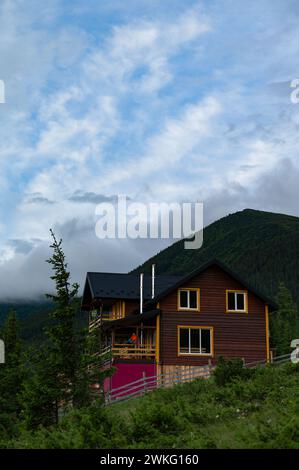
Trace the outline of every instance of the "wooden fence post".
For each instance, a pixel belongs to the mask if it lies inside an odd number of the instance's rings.
[[[210,358],[208,361],[208,365],[209,377],[211,377],[212,369],[212,362]]]

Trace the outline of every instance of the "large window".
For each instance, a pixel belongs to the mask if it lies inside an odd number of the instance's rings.
[[[227,290],[226,293],[226,310],[228,313],[231,312],[245,312],[245,314],[248,310],[247,291],[239,291]]]
[[[213,356],[213,327],[192,327],[178,326],[178,351],[179,355],[206,355]]]
[[[178,292],[178,310],[188,310],[199,311],[200,301],[200,290],[196,288],[186,288],[184,289],[179,289]]]

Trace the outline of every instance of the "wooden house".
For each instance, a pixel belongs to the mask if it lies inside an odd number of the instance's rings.
[[[248,284],[221,262],[213,260],[185,276],[157,275],[146,275],[141,278],[136,274],[87,273],[81,309],[89,312],[89,327],[91,332],[94,328],[101,328],[105,339],[105,346],[111,345],[113,357],[113,364],[116,370],[109,383],[108,388],[118,387],[142,377],[168,373],[179,369],[192,371],[192,368],[208,364],[215,364],[217,357],[242,358],[246,363],[265,360],[270,360],[269,333],[269,312],[275,309],[273,302]]]

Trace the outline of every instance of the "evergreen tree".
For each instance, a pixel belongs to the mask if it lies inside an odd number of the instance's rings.
[[[33,348],[27,352],[27,360],[25,363],[27,375],[26,375],[20,397],[22,405],[22,410],[21,417],[27,428],[32,429],[41,426],[49,426],[58,423],[59,400],[61,396],[60,385],[57,379],[57,370],[53,368],[53,358],[46,346],[38,350]]]
[[[63,414],[72,406],[79,407],[88,405],[94,397],[91,386],[96,383],[101,385],[102,391],[104,378],[112,373],[112,369],[108,367],[104,372],[101,371],[102,359],[96,354],[99,350],[99,340],[98,335],[88,335],[86,331],[79,331],[76,325],[76,314],[79,309],[77,296],[79,285],[70,281],[70,276],[62,246],[62,240],[57,240],[51,229],[53,256],[47,261],[51,266],[54,272],[51,278],[55,283],[55,294],[46,295],[54,302],[54,309],[50,314],[53,321],[46,331],[48,340],[44,344],[43,348],[37,351],[33,349],[28,357],[27,377],[22,391],[23,411],[23,418],[28,428],[34,428],[40,425],[47,426],[58,423],[59,414]]]
[[[18,417],[20,412],[20,403],[18,395],[22,384],[23,374],[21,364],[21,344],[19,336],[19,330],[15,312],[11,309],[8,314],[3,328],[1,334],[5,344],[5,364],[0,364],[0,422],[1,428],[9,432],[12,428]]]
[[[51,343],[51,352],[53,367],[57,374],[57,381],[60,383],[61,395],[60,399],[68,403],[73,401],[75,395],[76,377],[78,366],[80,362],[80,348],[78,342],[79,338],[75,330],[75,320],[77,309],[76,297],[77,297],[79,285],[76,283],[71,284],[70,279],[70,273],[67,268],[68,267],[62,247],[62,240],[57,240],[52,230],[50,230],[53,241],[52,245],[50,246],[53,250],[53,256],[46,261],[51,265],[54,273],[50,278],[55,282],[56,294],[46,294],[54,303],[54,309],[51,315],[55,321],[53,326],[49,327],[47,333]]]
[[[47,260],[53,270],[51,278],[55,283],[55,293],[46,296],[53,301],[54,307],[50,314],[52,320],[51,324],[46,330],[47,339],[44,344],[43,348],[38,351],[32,351],[28,358],[28,372],[22,395],[24,420],[29,428],[35,427],[41,424],[47,426],[58,422],[59,411],[63,413],[70,405],[80,405],[82,398],[86,399],[88,386],[85,376],[83,354],[85,337],[76,330],[75,320],[78,309],[78,301],[77,296],[79,285],[75,283],[71,284],[70,277],[64,253],[62,249],[62,240],[57,240],[53,231],[50,230],[53,241],[50,247],[53,251],[52,257]]]
[[[271,319],[271,340],[272,346],[276,348],[277,355],[286,354],[290,352],[290,344],[293,339],[298,337],[299,333],[298,311],[297,306],[293,299],[291,294],[287,287],[282,283],[280,283],[276,300],[278,308],[277,312],[274,312]]]
[[[62,240],[57,240],[51,229],[53,256],[47,261],[53,267],[54,275],[50,278],[54,280],[56,287],[56,294],[46,296],[54,301],[56,307],[53,312],[52,316],[57,321],[55,325],[48,329],[48,333],[53,345],[53,349],[52,353],[54,365],[57,369],[61,392],[61,399],[66,404],[71,404],[78,407],[87,404],[92,399],[91,392],[91,386],[96,383],[100,385],[100,388],[103,392],[103,384],[105,377],[110,376],[113,372],[112,368],[106,367],[105,372],[101,370],[103,360],[107,361],[107,358],[102,358],[97,355],[99,351],[101,342],[101,331],[97,330],[94,334],[88,335],[84,332],[76,330],[76,313],[79,309],[77,296],[79,287],[78,283],[70,284],[70,272],[68,271],[64,253],[62,249]]]

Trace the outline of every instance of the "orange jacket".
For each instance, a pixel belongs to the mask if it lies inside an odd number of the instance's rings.
[[[137,337],[136,334],[132,334],[130,338],[130,340],[134,343],[138,342],[137,341]]]

